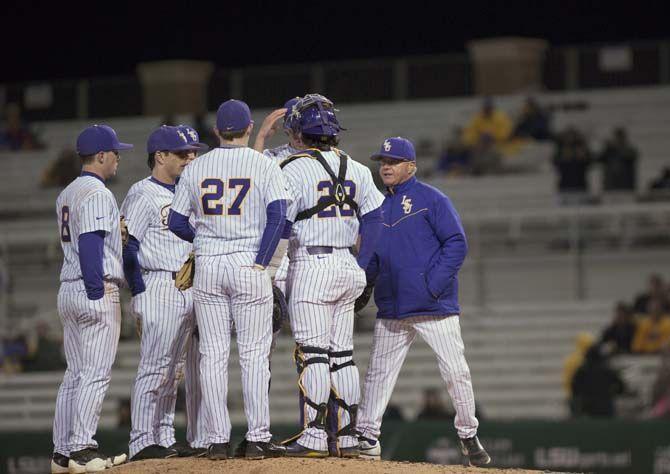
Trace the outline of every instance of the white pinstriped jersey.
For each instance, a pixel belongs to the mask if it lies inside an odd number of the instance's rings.
[[[124,280],[122,264],[122,249],[119,219],[119,212],[116,200],[111,191],[107,189],[101,179],[89,175],[85,175],[77,178],[62,191],[57,199],[56,208],[61,244],[64,255],[64,260],[60,276],[60,282],[82,280],[82,274],[79,261],[78,239],[81,234],[104,230],[105,234],[103,252],[103,274],[105,280],[114,280],[121,284]]]
[[[258,252],[260,245],[261,237],[266,224],[266,207],[270,202],[282,199],[290,202],[291,198],[281,171],[276,163],[249,147],[219,147],[201,156],[186,167],[177,186],[172,208],[176,212],[186,216],[193,215],[196,234],[194,242],[195,255],[224,255],[237,252]]]
[[[340,248],[351,247],[356,243],[359,229],[359,222],[355,212],[347,204],[341,209],[334,205],[307,219],[295,222],[295,218],[299,212],[316,206],[320,198],[333,193],[332,180],[324,168],[315,158],[298,158],[285,166],[283,170],[290,191],[294,197],[294,201],[288,208],[287,219],[294,222],[290,239],[293,246],[331,246]],[[351,159],[348,159],[345,181],[345,192],[352,197],[359,207],[359,214],[363,215],[381,206],[384,198],[375,186],[369,168]],[[338,174],[340,159],[335,151],[321,152],[334,174]]]
[[[270,149],[265,149],[263,152],[264,155],[274,160],[278,165],[286,158],[291,155],[299,152],[300,150],[294,148],[289,144],[284,144],[277,147]]]
[[[192,244],[179,238],[168,229],[168,215],[175,193],[148,177],[134,184],[130,189],[121,207],[121,212],[125,217],[129,232],[133,236],[141,243],[138,257],[140,265],[143,270],[176,272],[180,269],[192,248]]]

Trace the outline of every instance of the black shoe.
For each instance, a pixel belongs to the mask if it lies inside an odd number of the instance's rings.
[[[285,456],[286,448],[283,446],[275,444],[272,442],[257,442],[247,441],[246,445],[245,456],[246,459],[260,459]]]
[[[229,443],[214,443],[209,446],[207,453],[207,457],[211,460],[224,460],[228,458]]]
[[[248,442],[245,437],[235,448],[233,457],[236,458],[242,458],[246,457],[246,451],[248,443]]]
[[[492,460],[481,444],[476,436],[466,439],[459,439],[462,454],[466,459],[467,465],[478,467],[488,465]]]
[[[149,459],[164,459],[176,457],[178,456],[178,451],[155,444],[146,447],[141,450],[132,457],[129,461],[135,461]]]
[[[285,456],[290,457],[322,458],[330,456],[327,450],[322,451],[318,450],[313,450],[305,447],[299,444],[297,441],[293,441],[285,446],[286,449]]]
[[[100,452],[95,448],[87,448],[77,451],[71,452],[68,464],[69,472],[75,474],[79,474],[102,471],[108,467],[108,460],[107,456]]]
[[[167,449],[171,449],[177,452],[178,457],[195,457],[198,451],[198,448],[193,448],[187,443],[179,442],[175,442]],[[206,448],[200,448],[201,452],[206,452]]]
[[[51,461],[51,474],[68,474],[69,470],[68,466],[70,458],[59,453],[54,452]]]
[[[208,449],[206,448],[192,448],[194,452],[195,453],[191,456],[194,457],[204,457],[207,455],[208,451]]]

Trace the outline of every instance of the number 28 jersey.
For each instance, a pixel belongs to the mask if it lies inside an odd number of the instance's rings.
[[[295,221],[298,213],[316,206],[321,199],[334,193],[332,180],[325,168],[315,159],[304,157],[284,162],[282,170],[294,199],[287,212],[287,219],[294,222],[291,234],[292,245],[301,246],[330,246],[340,248],[352,247],[356,242],[359,231],[359,223],[355,210],[346,204],[341,208],[334,205],[326,208],[308,219]],[[359,205],[358,214],[362,216],[380,207],[385,197],[375,187],[369,168],[349,158],[344,183],[344,191]],[[333,172],[337,175],[341,157],[334,151],[323,151],[321,153]]]
[[[291,199],[284,178],[278,165],[265,156],[248,147],[230,146],[221,146],[199,157],[187,166],[176,187],[175,197],[172,206],[173,211],[186,216],[193,216],[195,231],[194,250],[197,255],[222,255],[239,252],[258,252],[260,245],[261,237],[266,225],[266,208],[269,203],[282,199],[290,203]]]

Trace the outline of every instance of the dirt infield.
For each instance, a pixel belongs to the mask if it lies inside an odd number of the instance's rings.
[[[150,474],[179,473],[194,474],[198,473],[209,474],[223,473],[230,474],[253,474],[276,473],[307,474],[340,474],[352,472],[379,474],[397,474],[410,472],[418,474],[444,473],[453,474],[537,474],[545,471],[518,469],[492,469],[468,468],[461,466],[449,466],[421,463],[383,461],[377,462],[364,460],[326,459],[270,459],[258,461],[250,461],[237,459],[222,461],[211,461],[206,459],[188,458],[179,458],[164,460],[150,460],[127,463],[108,471],[117,474]]]

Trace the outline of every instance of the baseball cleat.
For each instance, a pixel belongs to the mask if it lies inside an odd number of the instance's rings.
[[[193,448],[187,443],[179,442],[175,442],[167,448],[177,452],[178,457],[194,457],[198,451],[197,452],[197,448]],[[202,448],[204,452],[207,449]]]
[[[351,447],[347,447],[339,448],[339,457],[346,458],[358,458],[360,454],[360,451],[359,446],[353,446]]]
[[[361,436],[359,439],[359,457],[363,459],[374,460],[381,460],[381,447],[379,441],[374,439],[366,438]]]
[[[69,473],[69,457],[63,455],[59,453],[54,452],[51,461],[51,474],[65,474]]]
[[[107,468],[108,458],[103,454],[94,448],[86,448],[82,450],[71,452],[68,467],[70,474],[80,474],[103,471]]]
[[[314,450],[300,445],[297,441],[293,441],[285,446],[286,448],[286,452],[285,456],[290,457],[322,458],[330,456],[328,450]]]
[[[207,455],[208,459],[213,460],[224,460],[228,458],[229,443],[214,443],[209,446],[207,451]]]
[[[477,467],[488,465],[492,460],[481,444],[476,435],[475,437],[464,439],[459,439],[460,448],[465,460],[464,464]]]
[[[111,468],[122,464],[126,462],[127,460],[127,456],[124,452],[120,454],[107,457],[107,468]]]
[[[245,458],[254,460],[275,457],[281,457],[285,455],[286,451],[286,447],[270,442],[256,442],[248,441],[246,445]]]
[[[133,456],[130,460],[135,461],[147,459],[165,459],[175,457],[179,456],[178,455],[177,451],[173,449],[154,444],[146,447],[141,450]]]

